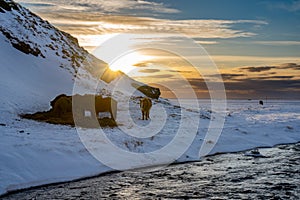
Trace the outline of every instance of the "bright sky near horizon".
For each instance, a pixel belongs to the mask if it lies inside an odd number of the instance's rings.
[[[148,42],[169,45],[181,38],[176,34],[182,34],[203,46],[221,71],[228,97],[233,98],[261,98],[267,96],[271,98],[300,98],[300,4],[300,0],[267,0],[263,1],[257,0],[248,1],[232,0],[225,1],[219,0],[183,0],[79,0],[75,1],[69,0],[16,0],[21,4],[33,11],[59,28],[70,33],[79,39],[79,43],[91,52],[106,39],[117,33],[130,33],[130,44],[125,45],[145,46]],[[195,76],[189,64],[184,60],[167,55],[161,56],[162,52],[144,51],[131,54],[126,58],[115,63],[115,68],[128,72],[134,68],[140,73],[133,73],[136,79],[143,81],[156,82],[155,79],[163,79],[167,82],[175,82],[175,72],[183,74],[198,92],[198,96],[204,98],[208,97],[205,84],[199,75]],[[166,70],[170,65],[174,68]],[[185,49],[192,52],[191,48]],[[211,74],[212,78],[216,74]]]

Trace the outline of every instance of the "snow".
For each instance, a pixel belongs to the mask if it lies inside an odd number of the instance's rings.
[[[90,72],[95,72],[99,73],[107,69],[108,65],[104,62],[97,59],[79,46],[75,39],[66,33],[60,31],[50,24],[21,6],[16,4],[19,10],[13,9],[4,13],[0,13],[0,53],[1,57],[0,70],[0,89],[1,93],[0,100],[0,110],[9,110],[18,114],[32,112],[43,111],[49,109],[49,102],[58,95],[63,93],[69,95],[73,93],[74,78],[76,74],[76,69],[81,69],[82,78],[86,80],[82,82],[82,87],[88,88],[96,82],[97,77],[93,77]],[[13,47],[13,44],[19,44],[24,43],[39,50],[41,54],[36,56],[32,54],[27,54],[20,51]],[[99,87],[106,87],[106,83],[97,80]],[[14,2],[7,0],[7,2],[14,4]]]
[[[1,141],[0,150],[1,169],[0,174],[1,179],[0,188],[1,194],[17,189],[44,184],[71,180],[96,175],[104,172],[114,170],[101,163],[92,156],[80,140],[80,136],[74,127],[61,126],[21,119],[13,113],[4,110],[0,117],[0,122],[7,126],[0,126]],[[300,105],[299,101],[288,102],[270,101],[263,107],[258,105],[257,101],[229,101],[228,106],[226,121],[222,134],[214,148],[210,153],[239,151],[261,146],[271,146],[281,143],[294,143],[300,141],[300,125],[299,121]],[[141,154],[159,149],[167,145],[176,134],[180,120],[181,110],[166,101],[162,99],[154,103],[154,107],[150,115],[155,123],[162,118],[160,110],[155,108],[162,105],[165,110],[163,117],[167,115],[167,120],[164,127],[156,135],[146,138],[133,137],[124,133],[134,123],[141,126],[146,126],[152,122],[139,120],[140,114],[137,103],[132,99],[129,108],[132,119],[128,123],[122,117],[127,110],[119,110],[122,121],[118,121],[120,128],[107,128],[103,129],[109,139],[117,146],[135,153]],[[188,149],[177,161],[199,160],[198,154],[207,130],[209,120],[202,116],[196,137]],[[103,142],[89,135],[90,147],[101,149]],[[199,113],[209,115],[210,103],[200,101],[201,109]],[[112,158],[110,162],[125,162],[121,159],[115,159],[113,153],[105,152]],[[188,111],[188,115],[193,119],[196,113]],[[152,162],[156,164],[164,160],[160,160]]]
[[[0,54],[7,58],[1,62],[0,87],[1,92],[0,123],[6,126],[0,126],[0,159],[1,163],[0,174],[0,194],[18,189],[55,182],[67,181],[99,174],[113,169],[104,165],[92,156],[82,142],[76,129],[68,126],[59,126],[27,120],[18,118],[19,113],[45,110],[49,108],[49,101],[59,94],[72,92],[73,82],[72,75],[65,69],[51,67],[55,62],[24,54],[12,48],[0,34],[1,47]],[[263,108],[255,101],[231,101],[228,105],[227,115],[224,129],[220,138],[211,153],[240,151],[260,146],[272,146],[279,143],[292,143],[300,141],[299,125],[300,102],[268,102]],[[162,99],[154,103],[151,113],[151,122],[139,120],[140,114],[137,100],[131,98],[128,105],[128,100],[133,90],[126,90],[131,84],[129,79],[114,80],[106,89],[114,91],[114,97],[119,101],[118,118],[119,128],[104,130],[108,138],[117,146],[132,152],[143,154],[162,148],[171,142],[179,127],[183,114],[181,109]],[[209,125],[210,109],[209,102],[200,101],[200,112],[196,112],[191,109],[187,109],[185,116],[190,122],[187,126],[192,126],[198,118],[200,125],[191,146],[183,143],[177,146],[188,146],[188,150],[178,159],[167,154],[162,158],[153,160],[153,164],[162,164],[173,159],[179,162],[190,160],[199,160],[199,152]],[[108,151],[106,154],[114,166],[118,166],[118,162],[124,168],[143,166],[143,162],[133,164],[124,158],[113,159],[113,154]],[[100,149],[103,141],[90,137],[89,144],[93,147]],[[86,87],[93,83],[93,79]],[[129,162],[128,166],[122,165]],[[139,92],[136,96],[141,96]]]
[[[258,100],[256,101],[233,101],[229,102],[229,112],[231,116],[227,118],[224,130],[219,140],[212,153],[228,151],[233,152],[257,147],[268,146],[274,146],[275,144],[286,143],[292,143],[299,142],[300,134],[300,125],[299,121],[300,101],[269,101],[263,106],[258,105]]]
[[[19,118],[18,113],[39,111],[48,109],[50,100],[60,93],[71,94],[73,87],[73,76],[67,70],[57,67],[52,67],[54,62],[21,53],[10,46],[0,33],[1,48],[0,53],[6,57],[1,63],[0,86],[1,94],[0,98],[1,106],[0,124],[6,124],[0,127],[0,159],[1,163],[0,174],[0,194],[23,188],[50,183],[72,180],[95,175],[112,170],[94,158],[83,144],[76,129],[71,127],[54,125],[27,120]],[[268,102],[263,108],[255,101],[230,101],[224,129],[220,138],[210,154],[218,152],[231,152],[244,150],[260,146],[272,146],[279,143],[292,143],[300,141],[299,126],[300,103],[296,101],[292,102]],[[111,129],[107,127],[104,131],[108,138],[117,146],[132,152],[143,154],[160,149],[170,143],[176,134],[183,116],[182,110],[163,99],[154,102],[151,112],[151,122],[139,120],[140,114],[138,100],[128,98],[133,93],[133,89],[120,93],[131,86],[130,79],[114,80],[107,90],[114,90],[114,97],[119,101],[118,120],[119,128]],[[199,119],[199,127],[191,146],[181,142],[178,146],[187,146],[188,150],[179,158],[165,156],[152,162],[155,164],[162,164],[173,159],[178,161],[199,160],[199,152],[209,125],[210,109],[210,103],[200,101],[200,111],[190,109],[186,109],[184,117],[188,120],[186,131]],[[113,159],[113,154],[108,151],[107,156],[112,158],[110,164],[116,166],[119,162],[123,168],[142,166],[143,162],[132,165],[125,158]],[[100,149],[103,141],[90,137],[89,144],[93,147]],[[128,166],[122,165],[128,162]],[[139,92],[136,96],[141,96]]]
[[[53,182],[69,180],[79,178],[83,175],[87,176],[96,175],[92,173],[99,172],[99,164],[89,154],[81,143],[76,133],[73,128],[53,125],[25,120],[21,120],[12,114],[2,112],[0,121],[6,123],[6,127],[0,127],[1,137],[1,147],[0,145],[1,154],[0,158],[1,162],[1,168],[0,172],[1,182],[0,189],[1,193],[11,190]],[[101,168],[105,171],[105,166]]]
[[[31,111],[31,112],[48,109],[49,107],[49,101],[56,95],[67,91],[72,92],[72,75],[64,69],[60,68],[52,68],[57,63],[47,61],[41,58],[37,58],[32,55],[27,55],[11,47],[11,45],[6,42],[1,42],[0,55],[5,57],[5,59],[1,60],[0,71],[1,69],[0,78],[0,87],[1,91],[0,102],[1,102],[0,109],[8,109],[12,111],[25,112]],[[4,41],[4,37],[0,34],[0,41]]]
[[[165,99],[153,100],[153,106],[150,113],[151,121],[140,120],[140,113],[137,96],[143,95],[132,88],[132,83],[138,83],[125,76],[117,79],[108,84],[96,79],[88,72],[96,69],[90,69],[96,62],[100,71],[106,69],[107,65],[101,61],[97,61],[73,43],[64,35],[47,23],[33,16],[29,19],[35,20],[37,24],[37,29],[41,34],[34,36],[34,31],[18,25],[17,16],[26,21],[26,16],[31,14],[26,9],[22,15],[15,11],[0,14],[0,25],[16,37],[33,45],[30,39],[34,40],[46,58],[23,53],[12,47],[9,40],[0,33],[0,54],[2,58],[0,65],[0,188],[0,194],[19,189],[45,184],[71,180],[92,176],[116,169],[126,169],[178,162],[200,160],[199,151],[203,145],[215,146],[210,153],[239,151],[261,146],[271,146],[281,143],[292,143],[300,141],[300,101],[285,102],[275,101],[269,101],[263,106],[258,105],[258,101],[229,101],[225,123],[222,134],[217,143],[206,139],[206,134],[210,125],[211,109],[209,101],[199,101],[200,109],[191,107],[181,108],[175,105],[176,103]],[[87,90],[96,83],[98,92],[110,94],[118,101],[118,128],[90,129],[83,129],[37,122],[20,118],[19,114],[46,110],[50,107],[49,102],[59,94],[72,94],[74,83],[74,62],[54,52],[61,53],[64,49],[86,57],[84,64],[80,63],[80,85],[77,89]],[[49,39],[49,33],[58,41],[56,50],[52,50],[46,45],[54,41]],[[110,148],[107,144],[113,144],[114,148]],[[211,119],[217,121],[217,117]]]

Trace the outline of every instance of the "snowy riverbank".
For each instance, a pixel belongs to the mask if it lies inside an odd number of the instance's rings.
[[[79,178],[93,176],[111,170],[107,167],[91,156],[82,143],[75,128],[64,126],[60,126],[21,119],[13,112],[3,111],[0,117],[0,158],[1,164],[0,177],[1,181],[0,186],[0,195],[10,191],[50,183],[73,180]],[[218,152],[233,152],[261,146],[271,146],[281,143],[292,143],[300,141],[300,101],[283,102],[277,101],[270,101],[262,107],[257,104],[257,101],[229,101],[225,125],[221,136],[214,148],[210,153],[211,154]],[[113,129],[107,128],[104,131],[111,140],[120,147],[136,153],[149,152],[164,147],[176,133],[176,127],[180,121],[180,109],[164,100],[159,101],[161,102],[156,102],[157,106],[164,106],[168,117],[168,120],[160,133],[150,138],[138,139],[125,135],[122,130],[117,128]],[[201,111],[200,125],[194,141],[185,154],[180,157],[177,161],[197,160],[200,148],[209,123],[209,103],[200,101]],[[118,122],[124,128],[130,129],[131,123],[135,123],[141,126],[145,126],[148,122],[139,120],[140,112],[137,104],[133,102],[131,106],[131,113],[133,121],[122,120]],[[161,119],[161,113],[154,109],[151,115],[153,121]],[[189,112],[191,120],[195,120],[194,116],[195,112]]]

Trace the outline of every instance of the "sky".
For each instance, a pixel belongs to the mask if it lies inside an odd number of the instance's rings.
[[[209,98],[208,88],[216,82],[224,82],[227,98],[246,99],[277,98],[282,99],[300,99],[300,0],[254,0],[250,1],[230,0],[213,0],[207,1],[199,0],[73,0],[17,0],[17,2],[28,8],[61,29],[71,34],[79,40],[80,45],[101,59],[109,63],[113,69],[121,70],[140,81],[160,87],[164,97],[174,97],[174,91],[180,91],[184,97],[189,97],[185,84],[188,83],[194,90],[199,98]],[[205,56],[205,60],[201,59]]]

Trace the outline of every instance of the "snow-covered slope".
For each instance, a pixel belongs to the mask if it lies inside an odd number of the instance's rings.
[[[74,78],[78,68],[90,69],[107,70],[107,64],[97,59],[91,55],[85,50],[79,46],[77,40],[68,34],[58,30],[50,24],[28,10],[10,0],[0,0],[0,54],[1,58],[0,69],[0,89],[1,93],[0,100],[0,110],[10,110],[17,113],[24,112],[31,112],[48,109],[50,100],[57,95],[62,93],[71,94],[73,85]]]
[[[29,11],[12,1],[6,0],[0,0],[0,168],[0,195],[9,191],[38,185],[71,180],[94,175],[111,170],[92,156],[84,145],[76,129],[71,127],[54,125],[22,119],[18,115],[19,113],[40,111],[48,109],[50,100],[62,93],[71,94],[73,89],[75,75],[88,87],[95,83],[102,73],[107,71],[107,64],[95,58],[80,47],[75,39],[69,35],[58,30]],[[180,158],[175,158],[177,162],[199,159],[199,151],[202,145],[214,143],[205,138],[211,120],[215,120],[211,115],[210,104],[199,102],[203,110],[183,109],[163,99],[155,100],[150,114],[151,120],[147,121],[140,120],[140,112],[137,98],[127,99],[141,83],[136,82],[128,77],[116,74],[110,81],[106,76],[102,77],[107,82],[99,81],[97,86],[100,91],[113,95],[118,101],[118,128],[104,130],[108,138],[118,147],[127,152],[134,152],[138,155],[163,149],[172,141],[184,121],[183,130],[184,134],[179,138],[178,145],[161,155],[165,158],[175,152],[182,146],[188,148],[186,152],[179,154]],[[243,150],[259,146],[271,146],[275,144],[300,141],[299,127],[300,115],[300,102],[279,103],[267,103],[265,107],[261,107],[255,102],[233,102],[226,112],[226,122],[221,136],[211,153]],[[91,146],[100,152],[107,141],[97,139],[98,131],[94,129],[87,139]],[[132,164],[125,158],[115,159],[113,152],[103,151],[111,160],[113,165],[121,164],[125,166]],[[184,143],[191,129],[195,131],[195,138],[191,144]],[[165,162],[154,157],[152,162],[156,164]],[[148,92],[155,94],[156,90],[149,88],[143,88]],[[143,136],[156,132],[153,136],[140,138],[136,136]],[[200,127],[193,128],[198,121]],[[80,71],[79,78],[76,71]]]
[[[58,126],[21,119],[18,114],[49,110],[50,101],[58,95],[63,93],[68,95],[72,94],[75,80],[80,80],[80,87],[88,89],[97,86],[97,92],[105,92],[105,94],[111,94],[113,90],[118,90],[117,95],[118,100],[124,98],[126,91],[136,91],[136,85],[144,85],[121,73],[112,73],[105,62],[98,59],[79,46],[77,40],[70,35],[61,31],[20,5],[10,0],[0,0],[0,139],[0,194],[19,188],[66,180],[70,180],[81,177],[94,175],[110,169],[101,164],[92,157],[81,142],[74,128]],[[148,87],[150,93],[158,91],[154,88]],[[114,87],[122,82],[122,87]],[[143,95],[138,91],[136,95]]]
[[[122,73],[114,74],[109,70],[108,65],[104,62],[98,59],[79,46],[77,39],[66,33],[59,30],[27,9],[16,3],[10,0],[0,0],[0,55],[1,59],[0,66],[0,90],[1,94],[0,99],[0,109],[10,110],[18,113],[27,112],[33,112],[48,109],[50,100],[62,93],[71,94],[73,88],[75,76],[78,76],[78,71],[80,68],[80,78],[85,79],[81,82],[88,85],[98,84],[99,89],[105,89],[108,83],[114,80],[107,80],[107,76],[116,79],[123,75]],[[148,87],[155,92],[159,92],[154,88]],[[136,83],[135,81],[127,77],[130,81]],[[139,82],[138,85],[144,85]]]

